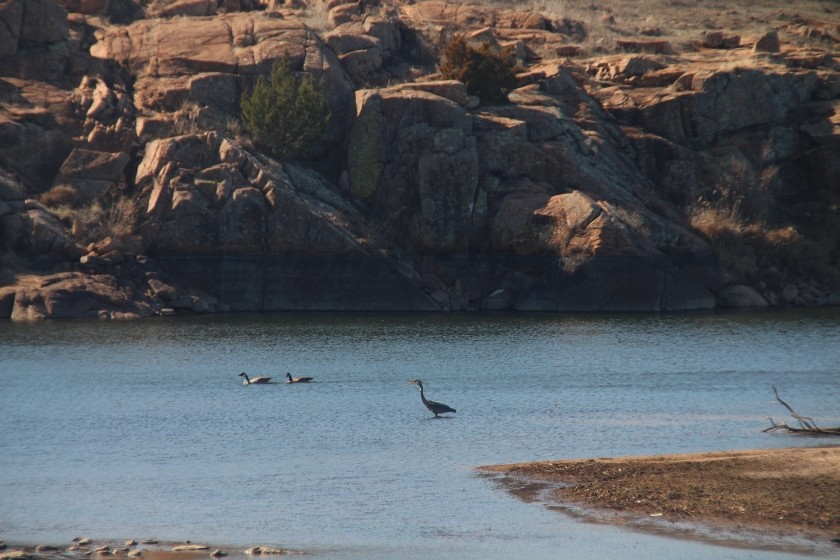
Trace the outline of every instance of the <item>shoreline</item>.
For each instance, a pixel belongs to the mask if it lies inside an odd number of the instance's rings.
[[[476,469],[481,472],[498,475],[500,484],[523,501],[544,503],[547,507],[590,522],[626,526],[682,538],[699,539],[729,546],[836,554],[840,547],[840,446],[825,445],[818,447],[754,450],[588,459],[569,459],[482,466]]]
[[[704,541],[712,545],[792,552],[834,557],[840,550],[840,445],[823,445],[816,447],[726,451],[661,455],[554,460],[480,466],[475,471],[492,478],[513,495],[526,502],[535,502],[586,522],[615,525],[676,538]],[[0,542],[0,560],[80,560],[109,557],[122,559],[139,558],[146,560],[197,560],[210,557],[245,558],[307,554],[304,550],[255,546],[249,548],[170,542],[77,538],[67,545],[43,545]]]
[[[200,560],[210,558],[224,558],[239,559],[265,556],[269,557],[307,554],[307,551],[285,548],[280,548],[256,545],[246,548],[232,546],[199,544],[190,541],[176,542],[152,540],[144,541],[77,537],[69,545],[53,544],[32,544],[10,543],[0,540],[0,560],[57,560],[98,558],[97,559],[111,558],[123,560],[133,559],[152,560]]]

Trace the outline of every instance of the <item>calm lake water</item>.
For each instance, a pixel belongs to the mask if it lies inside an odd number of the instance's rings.
[[[658,315],[242,315],[143,320],[133,322],[59,321],[30,324],[0,323],[0,538],[10,542],[63,544],[80,535],[101,539],[152,538],[244,547],[260,544],[302,549],[315,558],[365,559],[446,557],[463,559],[798,558],[799,552],[731,548],[583,521],[512,496],[497,480],[476,473],[474,466],[532,460],[802,446],[832,442],[763,432],[769,416],[784,420],[788,412],[773,400],[772,384],[795,409],[836,426],[840,394],[840,311],[809,312]],[[435,420],[422,405],[411,377],[424,380],[428,397],[452,405],[459,413]],[[243,387],[239,373],[273,376],[277,384]],[[317,378],[309,386],[282,383],[285,371]]]

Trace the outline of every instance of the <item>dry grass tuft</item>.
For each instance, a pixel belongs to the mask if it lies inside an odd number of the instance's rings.
[[[59,207],[61,206],[72,207],[76,202],[78,195],[76,188],[69,185],[56,185],[56,186],[38,196],[38,201],[45,206],[50,207]]]
[[[738,75],[751,70],[757,70],[758,67],[753,60],[747,59],[743,59],[739,60],[732,60],[721,63],[718,70],[722,72],[732,73]]]
[[[743,230],[744,226],[737,207],[727,208],[718,207],[702,203],[690,211],[689,222],[694,229],[702,233],[709,239],[714,239],[736,235],[740,234]]]
[[[197,103],[189,99],[185,99],[178,110],[173,113],[174,123],[174,132],[179,135],[195,134],[201,131],[198,122],[198,115],[200,108]]]
[[[120,196],[110,201],[104,200],[97,200],[88,206],[76,209],[61,207],[54,210],[55,214],[64,221],[72,224],[71,231],[72,235],[83,244],[109,236],[119,239],[124,239],[132,234],[139,210],[136,201],[128,197]]]
[[[225,135],[230,138],[241,142],[246,133],[245,127],[242,121],[234,115],[227,115],[225,123]]]
[[[333,27],[329,20],[329,14],[325,1],[319,0],[309,0],[306,8],[301,17],[302,21],[311,29],[317,32],[324,32],[329,30]]]

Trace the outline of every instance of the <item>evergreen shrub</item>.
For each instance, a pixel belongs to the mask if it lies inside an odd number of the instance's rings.
[[[243,123],[258,145],[273,156],[282,159],[294,159],[311,156],[314,147],[323,134],[330,117],[325,94],[320,83],[307,76],[299,77],[292,71],[289,55],[273,63],[269,83],[261,76],[252,91],[243,95],[240,104]]]

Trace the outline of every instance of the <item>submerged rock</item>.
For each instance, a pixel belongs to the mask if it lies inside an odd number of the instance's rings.
[[[186,544],[182,545],[178,545],[171,548],[173,552],[185,552],[202,551],[209,550],[209,546],[205,545],[197,544]]]
[[[245,554],[254,555],[281,555],[290,554],[291,552],[284,549],[280,549],[276,548],[261,546],[255,546],[249,548],[244,551]]]
[[[11,550],[7,551],[3,550],[5,551],[0,552],[0,560],[35,560],[38,558],[37,555],[21,550]]]
[[[725,287],[718,295],[718,302],[721,307],[748,308],[759,308],[768,307],[768,303],[766,299],[753,288],[749,286],[739,285]]]

